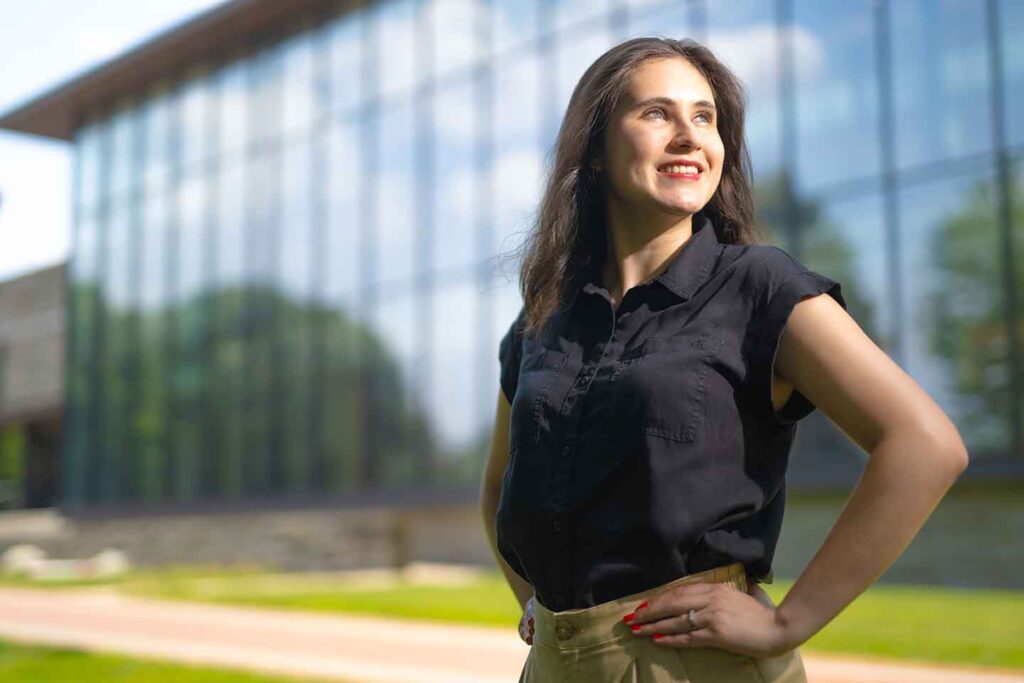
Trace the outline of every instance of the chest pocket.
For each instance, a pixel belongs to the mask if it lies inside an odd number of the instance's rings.
[[[656,337],[649,339],[637,348],[624,353],[613,371],[612,380],[618,384],[614,390],[623,404],[632,407],[628,410],[646,435],[687,443],[697,442],[705,420],[709,377],[725,339],[711,335],[672,337]]]
[[[568,361],[568,353],[545,347],[537,341],[525,339],[517,387],[511,408],[511,418],[512,432],[510,439],[510,447],[515,448],[525,443],[538,444],[545,429],[550,431],[550,420],[554,407],[549,404],[549,396],[555,381]]]

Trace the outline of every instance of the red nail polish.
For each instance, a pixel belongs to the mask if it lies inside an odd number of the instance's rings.
[[[655,634],[651,637],[656,640],[661,638],[662,636],[662,634]]]
[[[650,604],[649,603],[648,601],[645,601],[641,603],[637,608],[638,609],[646,607]]]
[[[631,613],[627,615],[626,615],[623,620],[627,623],[631,621],[636,617],[635,613]]]
[[[643,627],[641,626],[643,625],[632,625],[630,628],[634,631],[636,631]]]

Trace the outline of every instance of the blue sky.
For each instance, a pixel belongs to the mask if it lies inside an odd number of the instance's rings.
[[[61,83],[117,55],[164,30],[220,3],[224,0],[148,0],[143,3],[126,0],[35,0],[7,13],[0,25],[0,112],[6,112]],[[66,260],[71,238],[71,148],[70,144],[0,130],[0,281]]]

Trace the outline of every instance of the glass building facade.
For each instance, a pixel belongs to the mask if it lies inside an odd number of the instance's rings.
[[[961,429],[976,466],[1024,464],[1024,189],[1017,170],[1024,150],[1024,4],[1010,0],[678,0],[392,0],[307,18],[240,46],[82,117],[76,133],[75,235],[70,266],[68,395],[62,495],[64,507],[173,504],[436,490],[475,491],[489,442],[498,390],[497,342],[519,309],[515,263],[505,258],[529,227],[561,116],[581,72],[607,47],[637,34],[692,37],[708,44],[748,86],[748,139],[753,157],[759,218],[782,246],[813,268],[841,280],[851,312],[865,330],[940,403]],[[794,463],[803,450],[857,462],[864,456],[819,413],[802,423]]]

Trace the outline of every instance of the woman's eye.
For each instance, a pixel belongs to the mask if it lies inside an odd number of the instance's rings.
[[[706,119],[709,123],[713,121],[713,115],[709,112],[700,112],[699,111],[698,116],[702,116],[706,118]]]
[[[660,108],[656,108],[649,110],[645,113],[645,117],[654,112],[658,112],[662,114],[663,118],[664,116],[664,112],[665,111]]]

